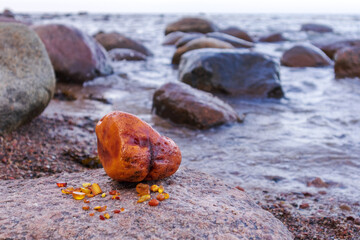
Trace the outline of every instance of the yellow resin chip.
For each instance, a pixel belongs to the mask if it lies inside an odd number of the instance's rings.
[[[81,185],[85,188],[89,187],[93,184],[89,183],[84,183]]]
[[[152,197],[148,194],[146,195],[144,195],[139,198],[137,202],[137,203],[141,203],[150,199]]]
[[[105,196],[106,198],[106,193],[104,193],[100,196],[104,198]]]
[[[150,189],[151,189],[152,192],[157,192],[159,190],[159,186],[155,185],[152,185]]]
[[[107,220],[108,219],[110,218],[110,215],[107,213],[105,213],[104,216]]]
[[[164,192],[164,188],[161,184],[158,190],[158,191],[160,194]]]
[[[81,192],[77,192],[76,191],[72,192],[72,194],[73,198],[77,200],[81,200],[85,198],[85,193]]]

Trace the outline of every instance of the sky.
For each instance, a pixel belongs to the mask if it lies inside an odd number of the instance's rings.
[[[15,12],[48,12],[55,13],[74,12],[85,11],[91,13],[201,13],[293,13],[321,13],[340,14],[344,13],[355,14],[360,14],[360,0],[63,0],[59,1],[43,0],[0,0],[0,10],[7,8]]]

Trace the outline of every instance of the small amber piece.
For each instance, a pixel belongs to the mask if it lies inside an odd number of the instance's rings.
[[[152,206],[157,206],[159,203],[159,201],[155,199],[151,199],[149,202],[149,205]]]
[[[94,195],[92,194],[86,194],[87,197],[90,198],[94,197]]]
[[[58,187],[66,187],[67,185],[67,183],[63,182],[61,183],[56,183]]]
[[[120,200],[120,197],[116,195],[115,195],[110,198],[113,200]]]
[[[93,195],[97,195],[101,193],[102,193],[102,191],[100,187],[97,183],[93,183],[95,184],[92,184],[90,188],[92,192]]]
[[[155,185],[152,185],[150,189],[151,189],[152,192],[157,192],[159,190],[159,186]]]
[[[123,208],[120,209],[122,212],[126,210]]]
[[[94,213],[90,213],[89,216],[94,216]]]
[[[87,188],[80,188],[80,191],[85,193],[86,194],[90,194],[91,192],[91,190]]]
[[[84,203],[90,203],[90,201],[86,199],[84,199]]]
[[[164,194],[158,194],[156,198],[157,200],[161,201],[165,200],[165,198]]]
[[[111,195],[117,195],[118,194],[116,190],[113,190],[108,193]]]
[[[166,200],[167,199],[169,198],[169,194],[167,193],[163,193],[163,194]]]
[[[79,192],[74,191],[73,193],[72,191],[72,194],[73,198],[77,200],[81,200],[85,198],[85,193]]]
[[[107,220],[108,219],[110,218],[110,215],[107,213],[105,213],[104,216]]]
[[[138,185],[137,183],[136,190],[139,196],[148,195],[150,194],[149,185],[147,184],[139,183]]]
[[[61,193],[68,194],[73,194],[71,193],[75,190],[74,189],[73,187],[68,187],[70,188],[60,190],[63,192]]]
[[[104,198],[105,196],[106,198],[106,193],[104,193],[100,196]]]
[[[105,217],[102,215],[99,216],[100,220],[105,220]]]
[[[102,207],[100,206],[96,206],[95,205],[94,210],[98,210]]]
[[[89,187],[93,184],[89,183],[84,183],[81,185],[85,188]]]
[[[148,193],[147,195],[143,195],[138,199],[137,203],[141,203],[150,199],[151,197]]]
[[[88,206],[83,206],[82,209],[85,210],[89,210],[91,208]]]
[[[161,184],[158,190],[158,191],[160,194],[164,192],[164,188]]]
[[[101,206],[103,207],[99,206],[97,206],[93,208],[95,209],[93,210],[97,210],[98,212],[102,212],[106,210],[107,206]]]
[[[117,214],[121,212],[121,210],[117,209],[113,211],[115,215],[116,214]]]

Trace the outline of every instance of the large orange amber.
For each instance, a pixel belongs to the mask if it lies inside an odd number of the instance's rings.
[[[99,121],[96,126],[96,131],[99,157],[106,172],[112,179],[120,181],[137,182],[144,180],[158,180],[170,176],[176,172],[181,162],[181,153],[177,145],[169,138],[162,136],[149,125],[135,116],[124,112],[116,111],[108,114]]]

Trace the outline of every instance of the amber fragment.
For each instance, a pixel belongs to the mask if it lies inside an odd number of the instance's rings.
[[[158,191],[160,194],[164,192],[164,188],[161,184],[158,190]]]
[[[110,218],[110,215],[107,213],[105,213],[104,216],[107,220],[108,219]]]
[[[141,203],[150,199],[151,197],[148,193],[147,195],[143,195],[139,198],[137,202],[140,203]]]
[[[123,208],[120,209],[122,212],[126,210]]]
[[[81,185],[85,188],[89,187],[93,184],[89,183],[84,183]]]
[[[93,208],[95,209],[93,210],[97,210],[98,212],[102,212],[106,210],[107,206],[101,206],[103,207],[99,206],[97,206]]]
[[[159,186],[155,185],[152,185],[150,189],[151,189],[152,192],[157,192],[159,190]]]
[[[73,187],[68,187],[70,188],[60,190],[63,192],[61,193],[68,194],[73,194],[71,193],[75,190],[74,189]]]
[[[63,182],[61,183],[56,183],[58,187],[66,187],[67,185],[67,183]]]
[[[102,207],[100,206],[96,206],[95,205],[94,210],[98,210]]]
[[[115,215],[116,214],[117,214],[121,212],[121,210],[117,209],[113,211]]]
[[[164,194],[158,194],[156,198],[157,200],[161,201],[165,200],[165,198]]]
[[[89,216],[94,216],[94,213],[90,213]]]
[[[149,202],[149,205],[152,206],[157,206],[159,203],[159,201],[155,199],[151,199]]]
[[[105,220],[105,217],[102,215],[99,216],[100,220]]]
[[[85,193],[86,194],[90,194],[91,192],[91,190],[87,188],[80,188],[80,191]]]
[[[113,190],[108,193],[111,195],[117,195],[118,194],[116,190]]]
[[[138,185],[137,183],[136,190],[139,196],[148,195],[150,194],[149,185],[147,184],[139,183]]]
[[[101,193],[102,193],[102,191],[100,187],[97,183],[93,183],[90,188],[92,192],[93,195],[97,195]]]
[[[73,198],[77,200],[81,200],[85,198],[85,193],[79,192],[74,191],[72,194]]]
[[[86,194],[86,197],[91,198],[95,196],[92,194]]]
[[[88,206],[83,206],[82,209],[85,210],[89,210],[91,208]]]
[[[100,196],[104,198],[105,196],[106,198],[106,193],[104,193]]]
[[[84,199],[84,203],[90,203],[90,201],[86,199]]]
[[[166,200],[167,199],[169,198],[169,194],[167,193],[163,193],[163,194]]]

